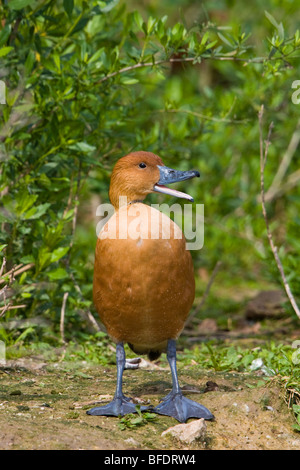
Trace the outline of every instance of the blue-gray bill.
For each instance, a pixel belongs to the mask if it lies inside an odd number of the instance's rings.
[[[160,176],[159,182],[155,184],[153,189],[156,192],[162,193],[181,198],[186,199],[192,202],[194,201],[193,197],[188,194],[182,192],[165,186],[166,185],[186,180],[196,177],[200,177],[200,173],[195,170],[190,170],[184,171],[176,170],[163,166],[158,165]]]

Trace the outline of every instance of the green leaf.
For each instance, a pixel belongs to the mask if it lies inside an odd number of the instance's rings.
[[[293,404],[293,410],[296,414],[300,414],[300,405]]]
[[[128,85],[132,85],[140,82],[138,81],[140,80],[133,78],[129,78],[123,77],[121,81],[123,84]]]
[[[102,12],[106,13],[110,11],[116,6],[118,5],[119,1],[120,0],[112,0],[105,5],[105,6],[100,8]]]
[[[7,103],[9,106],[13,106],[16,102],[20,94],[20,90],[16,89],[7,94],[6,99],[7,99]]]
[[[6,46],[8,47],[2,47],[0,50],[0,57],[6,56],[9,52],[11,52],[14,48],[10,46]]]
[[[10,35],[11,30],[11,26],[6,24],[2,30],[0,32],[0,47],[4,45],[6,42]]]
[[[47,209],[52,205],[49,203],[46,203],[33,207],[23,215],[22,219],[37,219],[39,218],[46,213]]]
[[[40,249],[38,256],[38,264],[39,270],[41,270],[49,264],[50,264],[51,260],[51,254],[46,247],[44,247]]]
[[[83,152],[84,153],[92,152],[97,148],[94,146],[90,145],[83,141],[82,142],[78,142],[74,144],[72,144],[68,147],[71,149]]]
[[[74,0],[63,0],[63,6],[65,10],[69,17],[73,14],[72,13],[74,6]]]
[[[217,33],[217,34],[222,41],[223,42],[227,45],[231,47],[232,47],[232,44],[230,42],[222,33],[218,32]]]
[[[152,32],[156,23],[156,20],[150,16],[147,23],[147,30],[148,36]]]
[[[283,23],[277,23],[277,21],[275,19],[269,12],[265,11],[265,15],[270,22],[277,30],[279,38],[283,41],[284,39],[284,30]]]
[[[209,37],[210,34],[209,31],[206,31],[201,40],[201,44],[200,42],[201,45],[205,45],[206,42]]]
[[[35,261],[35,257],[34,259],[33,255],[27,255],[25,256],[24,256],[20,258],[20,262],[24,263],[25,264],[34,263]]]
[[[142,30],[142,28],[144,21],[142,16],[139,11],[135,11],[133,14],[134,18],[135,21],[140,30]]]
[[[94,62],[98,60],[99,59],[101,55],[104,50],[104,47],[101,48],[96,51],[89,59],[87,63],[89,64]]]
[[[4,244],[0,245],[0,251],[2,251],[7,245],[8,244]]]
[[[55,262],[62,258],[69,250],[69,247],[59,247],[52,252],[51,257],[51,262]]]
[[[8,2],[8,7],[13,10],[19,10],[26,7],[27,6],[33,3],[32,0],[12,0]]]
[[[64,269],[60,267],[52,271],[48,272],[47,271],[47,275],[50,279],[51,280],[58,280],[66,278],[68,275],[67,271]]]
[[[32,296],[32,294],[28,292],[23,292],[22,294],[21,292],[21,297],[24,298],[31,298]]]
[[[25,67],[26,74],[29,75],[32,70],[35,60],[35,54],[33,50],[30,50],[27,57],[24,65]]]
[[[17,196],[17,204],[16,211],[17,215],[21,215],[23,214],[31,208],[37,199],[39,195],[30,194],[24,191],[25,192],[19,192]]]
[[[34,328],[32,327],[27,327],[25,331],[21,333],[19,337],[17,338],[15,342],[17,343],[25,339],[29,334],[34,333]]]
[[[273,16],[267,11],[265,9],[265,15],[267,18],[276,29],[278,29],[278,25],[279,26],[277,22]]]
[[[212,48],[216,45],[218,41],[216,40],[213,41],[205,45],[205,49],[207,50]]]

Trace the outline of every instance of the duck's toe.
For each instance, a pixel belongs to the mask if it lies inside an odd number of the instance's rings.
[[[93,408],[87,411],[87,415],[100,416],[123,416],[130,413],[136,413],[137,411],[136,407],[137,405],[132,402],[130,398],[124,396],[121,398],[114,398],[111,402],[106,405]],[[147,409],[147,407],[141,407],[140,410],[143,411]]]
[[[184,423],[190,418],[203,418],[207,420],[211,420],[215,418],[212,413],[204,406],[196,402],[185,397],[180,393],[171,393],[158,405],[152,409],[152,411],[159,414],[173,417],[180,422]]]

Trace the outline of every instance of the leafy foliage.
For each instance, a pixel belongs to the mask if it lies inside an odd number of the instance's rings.
[[[142,412],[139,405],[136,406],[137,414],[133,414],[133,413],[125,415],[124,417],[119,419],[118,425],[121,430],[134,429],[137,427],[143,426],[147,424],[156,420],[158,416],[154,413],[153,413],[146,411],[147,412]]]
[[[246,7],[242,12],[236,1],[230,9],[225,2],[199,7],[187,0],[181,2],[184,18],[179,18],[173,3],[166,2],[160,9],[153,6],[132,8],[119,0],[86,2],[78,0],[48,1],[12,0],[0,6],[1,25],[0,42],[1,79],[6,84],[6,104],[0,104],[0,195],[0,255],[6,260],[1,279],[2,321],[19,318],[19,328],[1,329],[5,342],[42,340],[56,344],[64,293],[68,293],[65,322],[66,338],[73,339],[91,326],[86,313],[92,310],[92,279],[96,224],[95,207],[107,198],[110,171],[116,159],[132,150],[145,149],[159,154],[168,166],[184,169],[192,167],[200,168],[202,183],[191,182],[189,190],[197,202],[204,202],[206,210],[205,246],[201,252],[193,252],[195,266],[212,270],[218,260],[222,259],[225,285],[264,279],[281,282],[269,249],[259,201],[259,142],[257,114],[261,104],[265,105],[265,132],[272,120],[274,128],[266,171],[266,187],[270,189],[268,203],[269,215],[292,290],[299,299],[299,175],[296,143],[299,134],[298,107],[292,101],[292,83],[300,77],[298,60],[300,45],[299,32],[296,28],[298,10],[288,2],[269,1],[266,13],[257,2],[260,14]],[[287,164],[283,171],[278,170],[283,161]],[[149,201],[162,200],[153,195]],[[31,327],[23,322],[31,319]]]

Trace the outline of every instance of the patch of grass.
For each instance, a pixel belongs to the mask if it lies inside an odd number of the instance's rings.
[[[65,360],[70,361],[77,361],[82,360],[94,363],[105,365],[111,364],[115,363],[115,345],[111,342],[106,334],[102,332],[98,332],[94,335],[83,335],[78,342],[73,341],[69,342],[66,348],[65,355]]]
[[[262,347],[247,348],[236,345],[218,344],[211,342],[207,342],[199,345],[192,349],[185,349],[183,354],[179,352],[178,357],[179,362],[183,362],[185,365],[190,364],[198,365],[206,369],[212,369],[216,371],[228,371],[233,370],[241,372],[253,371],[261,369],[265,375],[273,376],[278,374],[283,376],[296,377],[300,378],[300,365],[293,362],[293,356],[294,350],[290,345],[278,344],[274,342],[267,343]]]
[[[203,369],[211,369],[224,372],[229,371],[235,371],[243,373],[254,373],[261,374],[265,381],[272,380],[278,380],[284,390],[285,399],[289,409],[293,411],[296,421],[294,428],[296,431],[300,431],[300,365],[298,360],[295,360],[295,350],[291,345],[277,344],[273,342],[266,343],[264,346],[251,348],[243,347],[236,345],[234,346],[221,343],[216,343],[211,342],[204,343],[189,350],[184,350],[184,353],[178,354],[179,364],[182,363],[185,365],[192,364]]]

